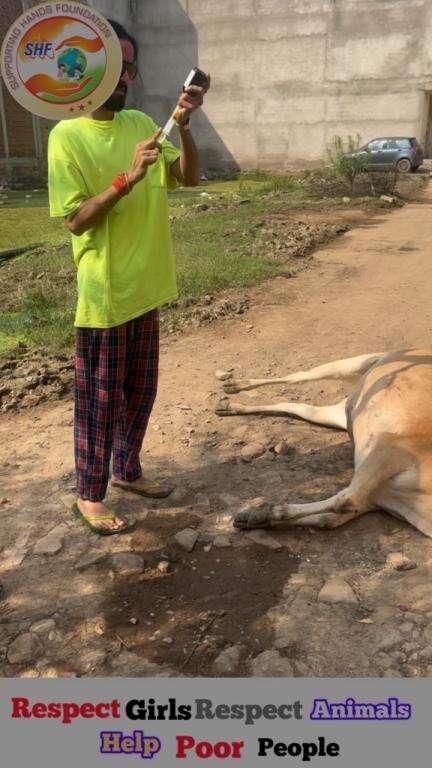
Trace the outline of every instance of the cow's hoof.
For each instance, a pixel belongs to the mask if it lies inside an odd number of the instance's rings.
[[[225,399],[220,400],[215,409],[215,413],[220,416],[236,415],[241,412],[230,402],[228,398],[223,398]]]
[[[235,394],[240,392],[245,387],[241,386],[247,382],[242,382],[232,379],[223,384],[223,389],[225,393],[230,394]]]
[[[260,528],[265,528],[270,526],[270,516],[269,514],[270,510],[262,510],[258,509],[256,510],[246,510],[242,511],[236,515],[233,521],[233,527],[244,530],[250,530]]]

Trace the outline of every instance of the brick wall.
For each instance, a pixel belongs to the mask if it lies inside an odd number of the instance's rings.
[[[36,154],[32,115],[17,104],[3,84],[1,83],[3,95],[4,113],[6,122],[9,147],[9,157],[14,158],[34,158]],[[2,42],[8,29],[22,12],[22,4],[20,0],[1,0],[0,9],[0,41]],[[6,153],[3,132],[0,129],[0,158],[5,158]]]

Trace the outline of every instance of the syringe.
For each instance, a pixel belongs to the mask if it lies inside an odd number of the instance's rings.
[[[201,87],[207,83],[207,75],[196,67],[191,70],[183,85],[183,92],[191,85],[196,85]],[[172,114],[162,129],[160,136],[158,138],[157,143],[160,144],[167,139],[171,131],[176,124],[181,113],[181,109],[177,105]]]

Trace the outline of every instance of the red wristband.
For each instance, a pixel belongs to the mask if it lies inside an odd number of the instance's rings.
[[[116,177],[112,183],[118,194],[122,197],[130,193],[131,188],[128,177],[126,173],[119,173]]]

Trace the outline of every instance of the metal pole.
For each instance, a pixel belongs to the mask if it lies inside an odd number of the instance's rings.
[[[40,129],[40,121],[38,117],[32,114],[32,121],[33,133],[34,147],[35,155],[36,159],[40,159],[43,154],[42,139]],[[29,0],[21,0],[21,3],[23,11],[26,11],[28,7],[34,3]]]
[[[7,127],[6,117],[4,104],[3,89],[3,81],[0,75],[0,117],[5,154],[6,159],[9,159],[10,155],[10,151]]]
[[[35,115],[32,115],[33,131],[35,147],[35,152],[37,160],[43,158],[43,146],[42,139],[40,122],[40,118]]]

